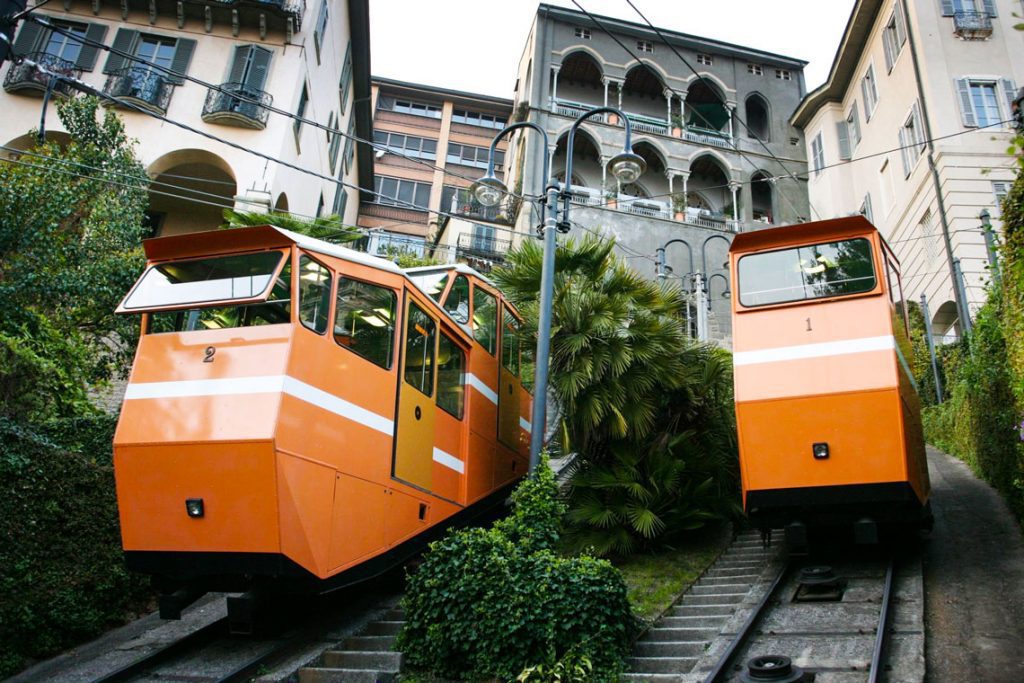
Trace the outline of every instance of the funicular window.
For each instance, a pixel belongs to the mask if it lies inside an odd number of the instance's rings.
[[[404,378],[406,382],[427,396],[431,396],[433,392],[434,352],[436,329],[434,321],[416,304],[410,304],[406,330]]]
[[[464,324],[469,321],[469,308],[470,286],[468,278],[464,275],[457,275],[449,293],[444,302],[444,309],[457,321]]]
[[[519,333],[520,323],[506,309],[503,334],[502,339],[502,364],[505,369],[518,376],[520,367],[520,357],[519,353],[520,345]]]
[[[740,258],[738,269],[740,303],[745,306],[760,306],[869,292],[877,286],[870,242],[862,237],[853,239],[747,255]]]
[[[884,257],[886,267],[886,271],[889,296],[895,310],[893,323],[895,329],[902,325],[909,334],[909,322],[899,272],[890,255],[886,251]]]
[[[334,329],[334,340],[341,346],[385,369],[390,369],[392,364],[397,296],[392,290],[342,277],[339,281],[336,299],[336,313]]]
[[[322,334],[327,330],[331,288],[331,276],[329,270],[304,254],[299,261],[299,319],[302,325],[312,330],[318,334]]]
[[[496,353],[497,337],[497,302],[495,296],[478,287],[474,287],[473,294],[473,314],[472,329],[474,338],[492,355]]]
[[[284,265],[275,281],[265,302],[244,305],[210,306],[185,310],[154,312],[149,315],[148,333],[160,333],[190,331],[198,329],[219,329],[291,323],[291,264],[289,259]],[[277,252],[273,252],[276,259],[281,255]]]
[[[284,256],[282,252],[270,251],[219,257],[178,261],[151,266],[125,300],[124,305],[125,310],[146,309],[258,297],[265,292]]]
[[[457,419],[462,420],[464,412],[465,358],[464,351],[451,339],[447,335],[442,333],[439,342],[438,369],[438,390],[437,405]]]

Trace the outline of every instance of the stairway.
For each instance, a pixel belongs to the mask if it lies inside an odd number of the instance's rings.
[[[397,680],[402,661],[402,654],[393,650],[397,635],[404,623],[404,610],[397,608],[386,613],[382,619],[371,623],[358,635],[346,639],[342,645],[343,649],[325,651],[321,656],[318,666],[299,669],[299,683],[387,683]]]
[[[626,673],[621,677],[621,681],[678,681],[681,674],[691,672],[711,642],[718,634],[751,589],[775,551],[771,548],[763,549],[759,531],[748,531],[739,535],[732,544],[695,584],[676,601],[635,644],[633,655],[626,662]]]

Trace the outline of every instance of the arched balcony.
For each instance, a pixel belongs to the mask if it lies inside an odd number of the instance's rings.
[[[752,174],[750,187],[752,214],[752,220],[771,225],[774,221],[775,213],[773,203],[773,187],[768,174],[760,171]]]
[[[683,107],[684,119],[686,126],[685,138],[691,141],[726,148],[730,147],[733,136],[731,118],[732,112],[723,104],[725,100],[719,88],[707,78],[699,78],[689,86]]]
[[[152,179],[149,191],[149,220],[155,234],[162,236],[215,229],[224,223],[223,210],[234,206],[234,198],[237,193],[237,183],[229,165],[217,155],[204,150],[191,149],[173,152],[163,156],[149,166],[148,173]]]
[[[767,101],[759,94],[752,94],[745,100],[745,111],[746,133],[747,137],[766,142],[771,139],[769,107]]]
[[[573,172],[571,182],[568,189],[571,195],[570,202],[583,205],[596,206],[605,204],[605,193],[604,189],[606,175],[601,158],[600,145],[585,128],[580,128],[575,135],[573,149]],[[553,176],[561,182],[565,184],[565,175],[568,131],[558,138],[552,161]]]
[[[602,69],[597,60],[590,54],[581,50],[566,56],[558,68],[552,72],[552,111],[563,116],[574,118],[587,111],[604,103],[604,89]]]
[[[622,108],[630,119],[635,131],[667,135],[669,131],[669,122],[668,118],[671,99],[666,100],[666,87],[660,75],[649,66],[639,63],[628,71],[622,87]]]

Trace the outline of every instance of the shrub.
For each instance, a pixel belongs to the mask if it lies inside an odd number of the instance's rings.
[[[420,568],[411,576],[403,602],[407,620],[397,643],[411,665],[443,676],[477,680],[485,678],[513,679],[530,666],[553,671],[568,654],[574,666],[586,662],[591,669],[589,680],[614,680],[621,668],[633,622],[622,576],[610,563],[590,557],[559,558],[551,549],[558,539],[558,519],[562,512],[553,476],[545,460],[535,477],[527,480],[515,491],[513,514],[490,529],[471,529],[454,532],[432,545]]]
[[[14,673],[32,659],[50,656],[121,622],[151,596],[142,578],[128,574],[123,564],[112,468],[63,449],[38,431],[0,417],[0,485],[5,493],[0,500],[0,519],[4,520],[0,541],[0,678]],[[93,425],[92,434],[81,434],[82,443],[108,443],[112,435],[112,421],[108,420],[106,436],[101,439],[99,424]],[[54,425],[53,437],[70,437],[70,431]]]

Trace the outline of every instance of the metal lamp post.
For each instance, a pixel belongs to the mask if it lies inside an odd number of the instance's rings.
[[[567,182],[560,222],[558,206],[559,190],[558,182],[549,175],[548,138],[546,133],[539,125],[529,122],[522,122],[505,127],[491,142],[487,174],[473,184],[471,190],[482,205],[495,206],[508,191],[506,185],[494,175],[494,153],[497,142],[511,131],[525,127],[538,131],[544,139],[544,156],[543,175],[547,183],[545,189],[546,198],[543,231],[544,246],[535,365],[534,400],[531,416],[531,432],[529,473],[533,474],[540,460],[546,414],[546,406],[550,348],[556,242],[556,230],[561,226],[569,227],[570,199]],[[617,114],[625,124],[625,148],[609,162],[613,175],[622,182],[632,182],[646,170],[646,162],[631,150],[631,124],[623,112],[613,107],[598,107],[585,112],[575,120],[568,134],[567,148],[566,179],[572,179],[572,153],[575,132],[583,121],[597,114],[608,112]]]

